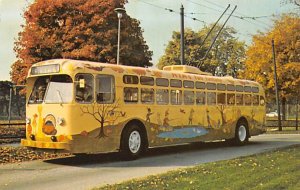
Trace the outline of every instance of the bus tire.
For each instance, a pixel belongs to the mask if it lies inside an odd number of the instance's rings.
[[[239,120],[236,127],[235,133],[234,144],[237,145],[243,145],[247,143],[248,143],[249,139],[249,132],[247,122],[243,120]]]
[[[137,124],[133,123],[126,127],[125,128],[122,134],[121,142],[120,151],[124,160],[134,160],[138,158],[144,152],[146,144],[146,140],[144,137],[144,135],[142,129]]]

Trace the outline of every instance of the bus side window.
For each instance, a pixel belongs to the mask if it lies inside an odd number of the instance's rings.
[[[244,95],[245,105],[251,105],[252,103],[252,99],[251,101],[252,97],[251,99],[251,94],[246,94]]]
[[[235,94],[231,93],[228,93],[227,96],[227,104],[230,105],[235,105]]]
[[[142,88],[141,91],[141,102],[144,103],[154,103],[154,89],[150,88]]]
[[[124,101],[127,102],[138,102],[138,88],[126,87],[124,89]]]
[[[215,105],[216,103],[216,93],[214,92],[207,92],[207,104],[210,105]]]
[[[236,105],[243,105],[243,94],[236,94]]]
[[[184,91],[184,104],[187,105],[193,105],[194,103],[194,92],[192,91]]]
[[[199,105],[205,105],[206,99],[206,93],[204,92],[196,92],[196,104]]]
[[[156,100],[157,104],[169,104],[169,93],[168,89],[157,89],[156,92]]]
[[[94,79],[93,75],[89,74],[77,74],[75,78],[76,78],[76,101],[80,103],[90,103],[92,102],[94,98],[93,99],[94,87]],[[84,80],[84,85],[85,86],[81,87],[79,82],[81,78],[82,79]]]
[[[253,95],[252,98],[253,105],[259,105],[259,96],[257,95]]]
[[[171,104],[176,105],[181,105],[182,103],[182,90],[171,90]]]
[[[263,106],[265,105],[265,100],[263,96],[260,96],[260,105]]]
[[[114,77],[109,75],[97,75],[96,82],[96,87],[97,102],[100,103],[113,103],[114,101],[115,96],[115,92]]]
[[[224,93],[218,93],[217,96],[217,103],[220,104],[221,104],[225,105],[226,103],[226,94]]]

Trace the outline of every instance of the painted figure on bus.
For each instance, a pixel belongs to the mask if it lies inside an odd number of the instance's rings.
[[[147,122],[151,123],[150,122],[150,116],[154,113],[152,113],[150,108],[147,108],[146,121]]]
[[[193,107],[190,111],[189,118],[189,125],[192,125],[194,112],[194,111]]]

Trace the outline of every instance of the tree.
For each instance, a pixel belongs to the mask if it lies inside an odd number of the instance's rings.
[[[274,97],[275,92],[274,85],[275,87],[274,78],[274,68],[272,60],[272,51],[271,40],[274,39],[275,45],[277,70],[279,89],[280,90],[283,103],[288,99],[291,99],[299,96],[300,82],[300,20],[299,16],[292,14],[286,14],[281,16],[278,20],[275,20],[274,28],[266,33],[260,33],[253,36],[253,42],[246,52],[245,70],[240,73],[241,77],[257,81],[263,85],[266,90],[267,96],[271,101]]]
[[[58,0],[54,1],[50,0],[36,0],[28,9],[24,15],[26,23],[23,27],[23,31],[19,33],[19,37],[15,45],[15,50],[18,59],[12,66],[11,76],[13,81],[18,84],[24,83],[28,70],[33,63],[49,59],[64,58],[86,60],[109,63],[116,63],[117,47],[117,39],[118,19],[114,10],[117,7],[123,7],[127,0],[121,0],[117,1],[113,0]],[[143,66],[152,66],[151,59],[152,54],[143,38],[139,21],[127,15],[123,15],[122,19],[120,55],[120,63],[126,65]]]
[[[186,64],[199,67],[203,71],[209,72],[215,75],[223,76],[226,75],[230,75],[236,77],[239,70],[243,69],[243,64],[245,53],[245,44],[233,36],[236,32],[233,28],[229,27],[224,28],[220,35],[216,41],[212,49],[209,53],[206,59],[201,60],[204,56],[209,47],[217,33],[221,27],[217,25],[204,44],[203,41],[208,32],[212,26],[206,27],[201,30],[197,32],[187,29],[185,32],[185,50]],[[162,56],[159,61],[158,66],[160,68],[167,65],[171,65],[180,64],[180,32],[173,32],[172,40],[169,43],[165,51],[165,55]]]

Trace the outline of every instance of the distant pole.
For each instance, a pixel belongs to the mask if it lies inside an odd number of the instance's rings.
[[[182,4],[180,9],[181,23],[181,44],[180,48],[181,56],[181,65],[185,65],[184,48],[185,50],[184,43],[184,8]]]
[[[298,130],[298,112],[299,114],[298,110],[299,110],[298,106],[299,102],[299,98],[297,96],[296,103],[296,130]],[[298,94],[299,94],[299,93],[298,92]]]
[[[9,108],[8,119],[9,125],[11,121],[11,109],[12,105],[11,107],[12,101],[12,90],[13,86],[10,86],[10,90],[9,94],[10,92],[9,98],[10,96],[9,101]]]
[[[280,102],[279,98],[278,87],[277,72],[276,62],[275,53],[274,41],[272,38],[272,49],[273,55],[274,71],[275,87],[276,97],[276,101],[278,113],[278,123],[279,131],[282,131],[281,118]]]

